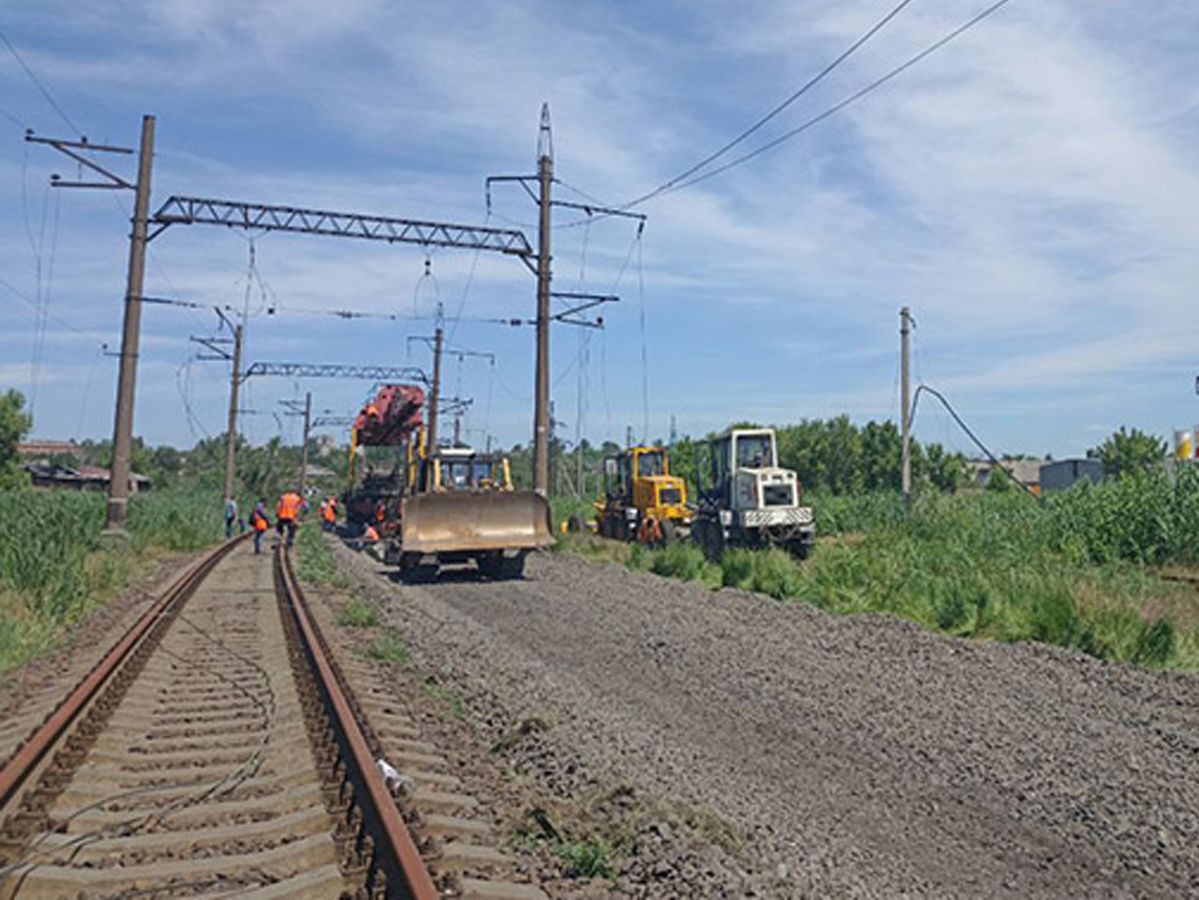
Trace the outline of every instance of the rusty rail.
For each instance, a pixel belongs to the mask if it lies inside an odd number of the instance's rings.
[[[294,628],[287,629],[294,660],[309,671],[305,678],[315,688],[314,703],[326,712],[322,717],[326,763],[333,774],[330,784],[347,781],[346,790],[353,789],[353,815],[359,815],[357,827],[339,825],[334,838],[347,843],[353,866],[361,866],[369,895],[434,900],[440,895],[394,800],[382,780],[365,737],[339,680],[294,574],[286,548],[277,548],[274,561],[276,595]],[[189,567],[134,623],[0,769],[0,810],[13,810],[41,790],[50,766],[60,765],[64,750],[89,724],[98,711],[110,705],[110,698],[140,665],[184,604],[219,563],[247,536],[240,536],[213,549]],[[90,725],[92,732],[104,726],[98,722]]]
[[[419,900],[436,900],[439,894],[414,841],[379,773],[367,743],[325,651],[292,568],[287,548],[280,546],[276,551],[275,565],[286,603],[294,617],[304,644],[304,650],[318,679],[319,689],[327,706],[343,758],[348,764],[348,774],[362,805],[364,825],[378,839],[374,845],[375,865],[387,876],[388,894],[415,898]]]
[[[204,578],[235,545],[249,535],[241,535],[218,546],[188,568],[137,621],[6,763],[0,771],[0,809],[6,808],[53,748],[163,615],[168,614],[194,591]]]

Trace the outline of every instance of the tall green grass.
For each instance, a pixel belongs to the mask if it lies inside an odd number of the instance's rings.
[[[1039,501],[1015,492],[920,496],[910,518],[904,519],[900,497],[891,494],[811,499],[823,534],[855,533],[855,540],[823,541],[807,563],[799,563],[780,550],[727,549],[719,565],[706,561],[696,546],[682,543],[656,552],[634,547],[627,560],[630,566],[676,577],[759,592],[783,600],[801,600],[835,613],[889,612],[946,633],[1007,641],[1034,640],[1074,649],[1099,657],[1154,667],[1199,670],[1199,615],[1193,611],[1197,601],[1154,574],[1153,566],[1170,563],[1199,564],[1199,471],[1187,466],[1174,479],[1164,472],[1148,472],[1098,486],[1089,483]]]
[[[101,544],[106,498],[97,492],[0,491],[0,596],[0,673],[50,647],[67,624],[122,589],[139,558],[156,550],[180,552],[200,550],[223,535],[222,505],[216,493],[185,491],[137,494],[130,498],[127,524],[131,539],[129,548],[106,547]]]

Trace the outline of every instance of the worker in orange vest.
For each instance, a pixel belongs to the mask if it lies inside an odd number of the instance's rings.
[[[265,505],[265,499],[260,497],[251,514],[251,522],[254,532],[254,550],[255,554],[261,554],[261,544],[263,536],[270,526]]]
[[[331,532],[335,530],[336,526],[336,498],[329,498],[323,505],[323,519],[326,530]]]
[[[364,537],[365,541],[372,543],[378,542],[380,539],[379,533],[372,524],[368,524],[364,532]]]
[[[289,490],[281,495],[276,508],[276,524],[277,532],[281,538],[286,530],[288,547],[293,546],[297,521],[303,501],[297,493]]]

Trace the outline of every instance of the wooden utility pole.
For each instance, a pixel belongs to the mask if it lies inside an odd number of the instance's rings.
[[[623,209],[606,207],[593,202],[581,203],[552,200],[553,168],[552,133],[548,103],[542,103],[537,150],[538,167],[536,176],[490,176],[486,179],[488,211],[491,211],[491,185],[500,182],[515,182],[520,184],[539,207],[539,236],[535,267],[529,263],[537,278],[537,316],[533,323],[536,327],[534,428],[532,463],[533,486],[537,493],[547,497],[551,479],[549,446],[551,425],[549,370],[549,333],[552,320],[592,328],[603,328],[603,316],[588,318],[579,315],[597,306],[618,300],[616,296],[574,292],[552,292],[551,222],[553,206],[577,210],[587,216],[620,217],[638,220],[638,238],[644,227],[646,216]],[[572,301],[572,306],[555,314],[551,312],[551,298]],[[512,320],[514,325],[525,320]],[[532,185],[533,181],[537,184],[536,193]]]
[[[905,514],[910,513],[911,473],[911,406],[910,383],[910,341],[911,317],[909,308],[905,305],[900,312],[901,362],[901,431],[902,441],[901,462],[902,466],[901,485]]]
[[[233,496],[238,422],[239,389],[241,380],[241,367],[243,336],[243,326],[238,324],[234,326],[234,345],[231,370],[230,393],[227,426],[227,436],[224,481],[224,496],[226,500]]]
[[[131,470],[132,432],[147,240],[147,220],[150,195],[155,128],[155,116],[145,115],[142,121],[139,161],[128,263],[127,281],[118,386],[105,532],[118,537],[124,537]]]
[[[437,456],[438,425],[440,396],[441,364],[443,341],[443,330],[439,320],[434,334],[433,361],[433,374],[429,404],[427,448],[427,455],[430,460]]]
[[[311,424],[311,393],[307,391],[303,416],[303,439],[301,455],[301,463],[299,479],[299,492],[302,498],[305,490],[307,474],[310,430]]]
[[[536,366],[535,379],[535,415],[533,467],[533,490],[545,497],[549,497],[549,437],[551,412],[549,406],[549,339],[551,272],[551,190],[553,178],[552,144],[548,105],[543,103],[538,145],[539,217],[539,236],[537,266]]]

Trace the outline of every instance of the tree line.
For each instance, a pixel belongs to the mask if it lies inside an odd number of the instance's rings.
[[[827,419],[807,419],[777,428],[780,464],[796,471],[805,489],[843,495],[901,489],[902,438],[894,421],[854,423],[847,414]],[[165,445],[152,447],[136,436],[132,448],[132,470],[151,478],[157,489],[183,486],[220,487],[223,476],[225,435],[202,439],[188,451]],[[290,485],[299,469],[301,449],[276,437],[257,447],[239,438],[237,470],[239,493],[272,496]],[[1158,465],[1167,457],[1168,442],[1141,429],[1121,427],[1086,454],[1100,460],[1109,478]],[[552,493],[594,495],[600,488],[602,458],[619,453],[622,448],[610,440],[598,445],[581,441],[584,482],[577,486],[578,449],[556,438],[550,442]],[[32,426],[21,392],[11,389],[0,395],[0,490],[28,483],[16,448]],[[914,439],[911,447],[913,486],[952,492],[964,484],[967,478],[966,457],[937,443],[922,443]],[[718,435],[714,432],[701,439],[683,437],[672,448],[672,472],[685,477],[693,489],[700,469],[707,480],[707,460],[703,442]],[[67,455],[52,460],[68,467],[80,463],[109,467],[113,448],[110,440],[83,440],[78,446],[79,458]],[[516,488],[531,487],[531,446],[518,443],[507,451]],[[310,446],[310,460],[345,477],[349,457],[343,450],[319,457]],[[398,457],[389,448],[368,448],[367,463],[381,469],[390,467]],[[755,427],[750,422],[731,427]]]

